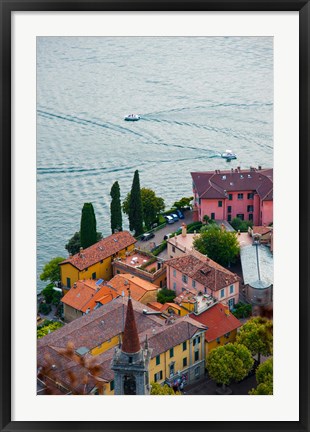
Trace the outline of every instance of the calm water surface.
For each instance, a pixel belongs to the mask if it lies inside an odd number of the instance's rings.
[[[41,37],[37,39],[37,270],[39,275],[44,264],[56,256],[68,256],[64,246],[68,239],[79,229],[81,210],[84,202],[92,202],[95,209],[98,229],[105,236],[110,234],[110,189],[115,180],[119,181],[123,199],[130,189],[135,169],[139,169],[141,186],[154,189],[158,195],[164,197],[167,207],[180,197],[192,195],[190,171],[221,169],[239,166],[246,168],[251,165],[273,166],[273,38],[217,37],[118,38]],[[218,155],[226,149],[231,149],[238,154],[238,160],[229,164]],[[130,123],[123,121],[124,115],[136,112],[142,116],[139,122]],[[38,280],[37,291],[45,286]]]

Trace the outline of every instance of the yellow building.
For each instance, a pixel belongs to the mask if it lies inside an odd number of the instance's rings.
[[[111,365],[115,348],[121,344],[127,308],[127,298],[119,297],[88,314],[77,319],[52,333],[38,340],[38,367],[45,371],[40,378],[42,386],[48,387],[51,383],[63,394],[100,394],[109,395],[114,394],[114,375]],[[141,345],[147,339],[151,354],[149,369],[149,382],[155,381],[160,383],[169,382],[171,386],[192,383],[202,378],[205,370],[205,326],[187,316],[168,319],[163,319],[155,314],[146,314],[144,305],[132,299],[136,324]],[[74,376],[71,381],[71,370],[74,370]],[[66,350],[70,344],[70,355]],[[47,364],[50,358],[53,364]]]
[[[91,246],[85,249],[81,248],[80,252],[63,261],[60,265],[61,282],[64,289],[70,289],[77,280],[96,279],[110,280],[113,275],[112,268],[112,261],[116,258],[125,256],[127,252],[133,251],[136,240],[128,231],[123,231],[111,235],[103,239]]]
[[[150,302],[156,301],[158,292],[160,288],[156,285],[153,284],[134,275],[127,273],[122,274],[118,274],[111,279],[108,283],[108,286],[114,289],[118,295],[127,294],[127,290],[130,290],[131,294],[131,298],[142,303],[146,305],[149,301]]]

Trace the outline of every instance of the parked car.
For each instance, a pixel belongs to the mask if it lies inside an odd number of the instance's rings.
[[[171,234],[172,233],[168,233],[164,235],[163,240],[166,240],[170,238]]]
[[[175,222],[174,218],[170,215],[166,215],[168,216],[164,216],[168,224],[171,224]]]
[[[142,241],[147,241],[153,238],[154,236],[155,238],[155,234],[153,233],[145,233],[141,238]]]
[[[184,214],[180,211],[182,210],[177,209],[176,212],[177,216],[178,214],[179,219],[184,219]]]
[[[178,221],[179,219],[178,215],[176,213],[172,213],[170,216],[175,220],[173,221]]]

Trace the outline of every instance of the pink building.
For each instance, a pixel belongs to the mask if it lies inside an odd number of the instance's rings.
[[[254,225],[267,225],[273,222],[273,169],[252,168],[245,170],[238,169],[224,170],[217,170],[210,172],[192,172],[194,200],[193,208],[196,213],[195,218],[197,220],[203,221],[203,217],[207,215],[212,219],[232,221],[235,217],[239,217],[240,219],[253,221]]]
[[[211,299],[226,304],[231,310],[239,300],[239,282],[240,278],[235,274],[229,271],[212,260],[196,251],[193,251],[188,254],[175,258],[169,260],[165,262],[167,269],[167,288],[175,291],[177,296],[188,291],[204,295],[206,300]]]

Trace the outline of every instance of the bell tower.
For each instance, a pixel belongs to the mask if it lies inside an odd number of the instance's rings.
[[[141,347],[138,335],[130,293],[129,291],[126,319],[124,329],[123,340],[119,347],[116,346],[111,367],[114,372],[115,395],[147,395],[150,393],[149,374],[149,364],[151,355],[151,351],[148,346],[147,337],[144,344],[144,348]]]

